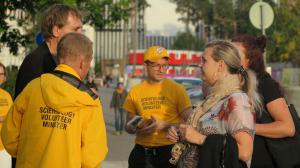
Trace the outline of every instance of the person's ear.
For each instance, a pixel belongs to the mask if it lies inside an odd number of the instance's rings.
[[[225,60],[220,60],[218,63],[218,72],[222,72],[224,69],[225,67],[226,69],[226,65],[224,61]]]
[[[247,58],[246,57],[244,61],[245,65],[244,64],[245,67],[243,68],[248,69],[250,65],[250,60]]]
[[[144,74],[147,75],[148,75],[148,65],[145,61],[144,63]]]
[[[145,73],[148,69],[148,64],[144,62],[144,67]]]
[[[54,27],[53,25],[52,32],[53,37],[57,37],[56,38],[60,37],[61,33],[61,29],[57,26],[55,25]]]

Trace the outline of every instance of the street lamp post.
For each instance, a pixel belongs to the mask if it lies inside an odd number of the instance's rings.
[[[137,0],[132,0],[132,7],[131,24],[131,48],[133,52],[133,74],[135,74],[136,64],[136,52],[137,46],[136,48],[137,39],[136,41],[137,33],[137,2],[138,4]]]

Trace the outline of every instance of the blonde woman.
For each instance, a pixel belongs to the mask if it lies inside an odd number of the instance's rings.
[[[207,43],[203,57],[203,62],[201,66],[202,74],[202,79],[210,86],[210,92],[201,106],[196,108],[186,124],[182,124],[177,130],[175,127],[170,128],[167,136],[171,141],[176,142],[180,141],[183,142],[179,148],[185,148],[182,152],[177,164],[178,167],[192,168],[199,167],[199,158],[202,157],[198,152],[199,146],[205,145],[206,137],[217,134],[225,135],[226,134],[231,135],[236,142],[238,159],[246,163],[247,167],[250,167],[253,148],[253,144],[255,129],[255,109],[260,109],[260,100],[256,91],[256,82],[255,75],[250,71],[246,71],[241,65],[241,61],[239,53],[236,47],[231,42],[222,40],[218,40]],[[221,155],[221,153],[217,153],[216,155]],[[211,162],[214,162],[213,157]]]

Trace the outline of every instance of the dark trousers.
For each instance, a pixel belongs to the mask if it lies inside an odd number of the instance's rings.
[[[169,159],[171,158],[171,152],[173,145],[169,145],[163,146],[158,147],[146,148],[140,145],[136,144],[130,154],[128,162],[129,164],[129,168],[176,168],[176,165],[171,165],[173,164],[169,163]]]
[[[15,168],[16,166],[16,158],[12,157],[12,168]]]
[[[116,131],[118,131],[122,132],[124,127],[124,116],[123,109],[121,108],[115,108],[115,127]]]

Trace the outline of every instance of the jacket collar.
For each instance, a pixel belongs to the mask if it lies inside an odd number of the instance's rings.
[[[77,72],[71,67],[65,64],[60,64],[54,69],[57,70],[62,71],[70,74],[76,77],[81,80],[81,79]]]

